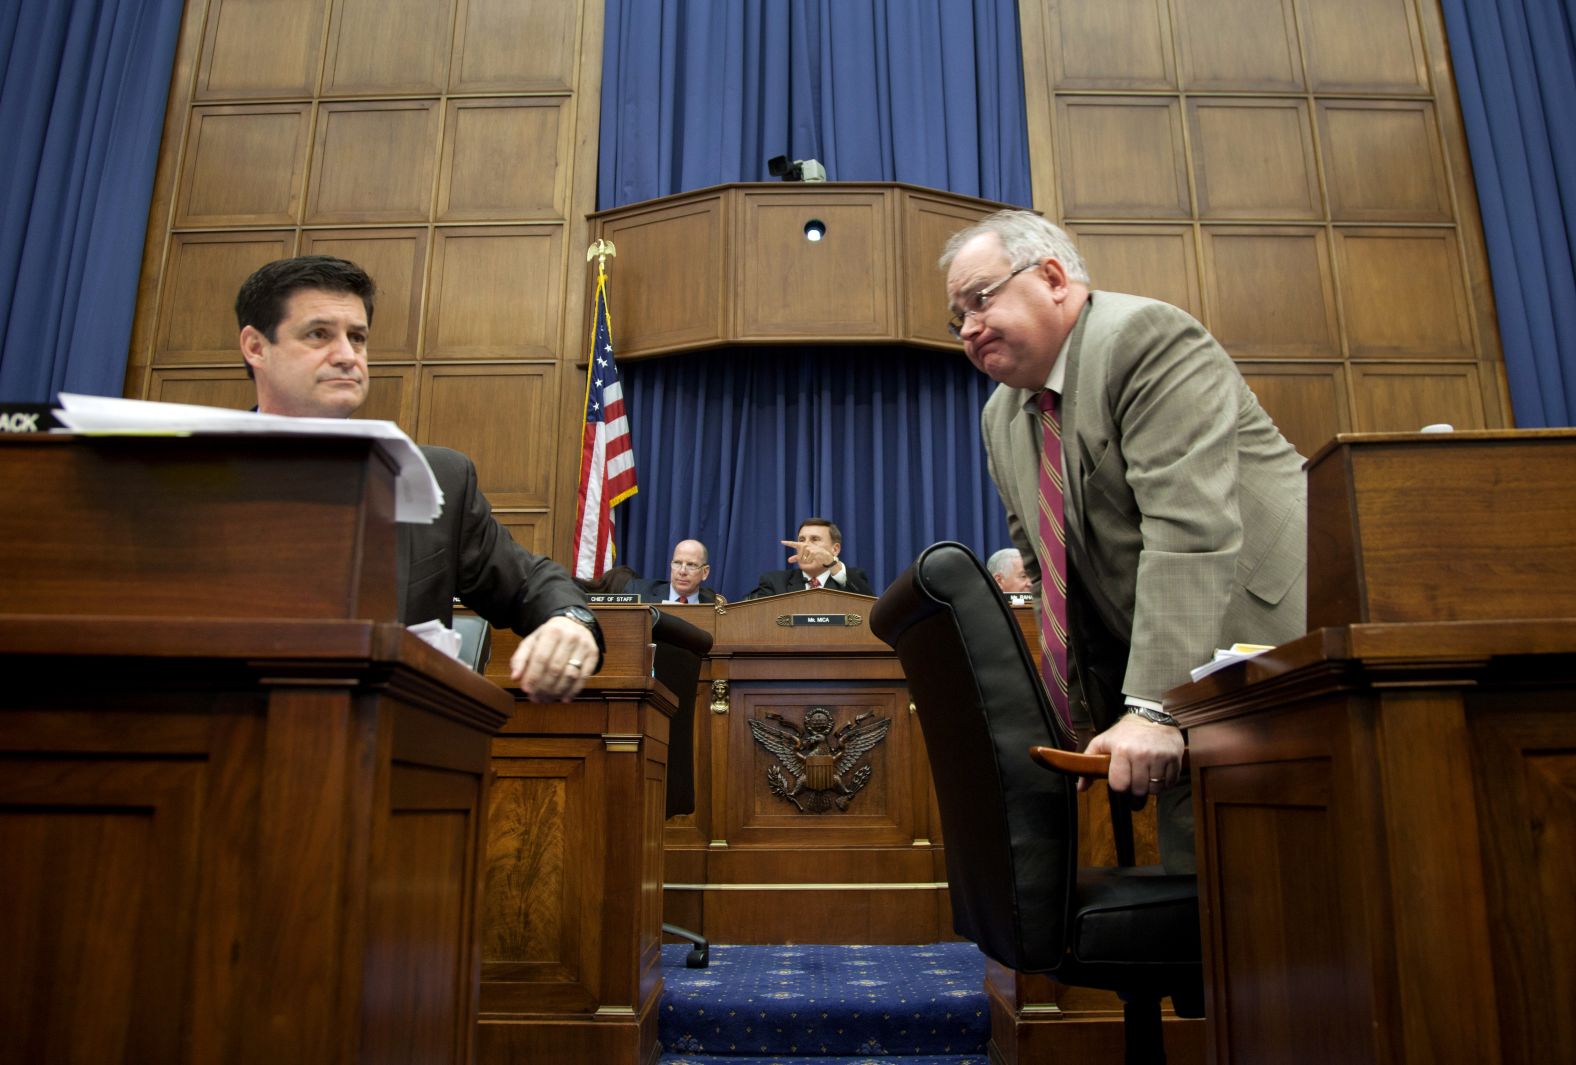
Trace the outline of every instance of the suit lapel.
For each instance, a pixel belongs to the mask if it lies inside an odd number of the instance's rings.
[[[1063,391],[1059,409],[1065,476],[1064,492],[1067,504],[1076,520],[1067,524],[1069,562],[1083,569],[1087,564],[1086,546],[1083,534],[1088,514],[1083,493],[1084,475],[1083,465],[1084,449],[1078,435],[1082,360],[1081,355],[1090,318],[1093,314],[1094,295],[1091,291],[1089,300],[1085,305],[1069,337],[1063,376]]]

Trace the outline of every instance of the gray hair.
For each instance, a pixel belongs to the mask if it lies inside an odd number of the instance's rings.
[[[1017,548],[1009,547],[998,550],[989,556],[986,565],[988,572],[993,575],[1005,574],[1011,561],[1016,558],[1021,561],[1021,554]]]
[[[1054,258],[1061,264],[1070,280],[1089,285],[1090,279],[1086,266],[1071,236],[1035,211],[1012,209],[997,212],[954,234],[946,244],[938,264],[943,273],[949,269],[959,250],[968,242],[985,233],[994,233],[1000,241],[1007,258],[1013,268]]]

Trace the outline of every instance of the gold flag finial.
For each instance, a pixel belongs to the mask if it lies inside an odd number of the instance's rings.
[[[605,275],[605,262],[607,257],[616,256],[616,250],[613,242],[604,238],[599,238],[588,248],[586,256],[588,263],[593,257],[598,260],[598,272],[599,276]]]

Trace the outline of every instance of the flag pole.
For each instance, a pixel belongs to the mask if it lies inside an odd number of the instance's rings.
[[[597,274],[581,426],[581,469],[577,496],[575,577],[596,580],[614,560],[612,507],[638,492],[638,486],[624,399],[613,352],[611,316],[607,304],[606,260],[617,253],[611,241],[599,237],[587,250],[587,261],[597,259]]]

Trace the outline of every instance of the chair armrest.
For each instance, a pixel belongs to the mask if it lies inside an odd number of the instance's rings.
[[[1093,755],[1071,752],[1045,746],[1036,746],[1029,747],[1029,754],[1034,761],[1051,770],[1074,776],[1084,776],[1103,779],[1108,775],[1110,756],[1101,754]]]
[[[1104,779],[1109,775],[1110,755],[1076,753],[1045,746],[1036,745],[1029,748],[1031,758],[1045,768],[1068,775]],[[1182,754],[1181,767],[1185,772],[1189,762],[1188,753],[1185,749]]]

